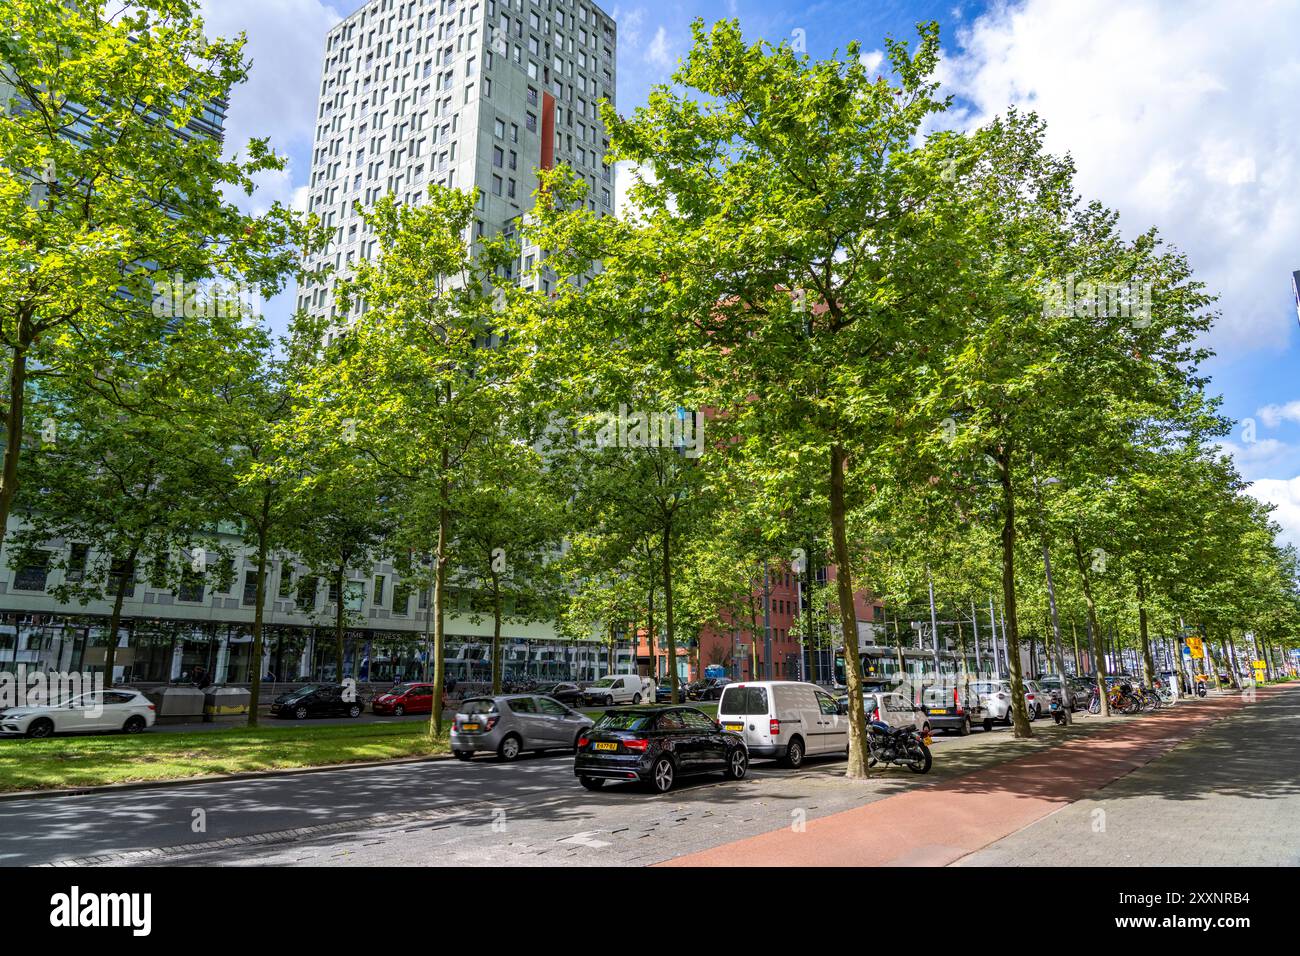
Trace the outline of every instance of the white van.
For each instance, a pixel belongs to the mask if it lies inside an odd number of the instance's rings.
[[[645,700],[643,678],[636,675],[608,675],[585,687],[582,693],[582,702],[588,706],[612,706],[618,704],[642,704]]]
[[[848,718],[834,697],[814,684],[792,681],[733,682],[724,688],[718,705],[717,718],[723,729],[742,734],[751,756],[782,759],[791,767],[799,767],[806,756],[847,753],[848,743]]]

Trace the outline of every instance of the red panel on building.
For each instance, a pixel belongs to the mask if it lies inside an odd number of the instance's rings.
[[[543,91],[541,126],[541,158],[540,167],[544,170],[554,169],[555,164],[555,129],[556,103],[554,98],[550,93]]]

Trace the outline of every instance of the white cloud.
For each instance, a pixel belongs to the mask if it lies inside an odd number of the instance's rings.
[[[875,73],[880,67],[884,59],[884,52],[877,49],[860,54],[860,61],[868,73]]]
[[[641,44],[645,13],[643,8],[637,7],[626,11],[620,6],[616,6],[611,15],[615,21],[617,28],[618,51],[638,49]]]
[[[1264,406],[1258,409],[1256,414],[1268,428],[1276,428],[1284,421],[1300,423],[1300,400],[1295,400],[1282,405],[1272,404]]]
[[[1300,547],[1300,476],[1289,480],[1273,479],[1264,479],[1253,482],[1249,489],[1252,496],[1261,501],[1276,506],[1270,517],[1282,527],[1280,540]]]
[[[670,51],[666,28],[659,26],[645,53],[644,59],[651,64],[665,69],[670,68],[674,65],[676,58]]]
[[[309,156],[314,135],[325,35],[340,18],[337,12],[321,0],[201,0],[207,35],[231,38],[242,31],[248,37],[244,52],[251,63],[248,81],[233,90],[225,127],[227,154],[243,151],[249,139],[269,137],[273,148],[283,155]],[[258,190],[251,199],[239,197],[240,204],[251,211],[262,211],[274,201],[292,202],[295,190],[307,179],[310,169],[291,166],[284,171],[258,177]]]
[[[1217,444],[1221,451],[1231,456],[1237,468],[1246,478],[1250,479],[1268,470],[1270,466],[1280,464],[1283,458],[1292,451],[1291,446],[1276,439],[1266,438],[1240,442],[1222,441]]]
[[[1154,224],[1166,239],[1188,253],[1199,278],[1220,295],[1222,319],[1208,343],[1226,353],[1283,347],[1294,318],[1287,288],[1290,272],[1300,266],[1300,114],[1295,107],[1300,81],[1300,0],[1269,0],[1244,7],[1205,0],[1178,3],[1142,0],[1110,5],[1058,3],[1053,0],[1026,0],[1013,4],[1000,3],[958,31],[958,51],[942,64],[944,85],[974,105],[956,120],[974,126],[1014,104],[1037,111],[1048,123],[1048,148],[1076,157],[1080,192],[1117,209],[1130,236]]]

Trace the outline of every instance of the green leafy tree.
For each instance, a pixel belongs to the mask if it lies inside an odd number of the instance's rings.
[[[629,221],[601,221],[577,210],[574,194],[552,177],[538,235],[558,275],[578,275],[596,258],[604,269],[582,288],[581,303],[561,299],[552,313],[567,336],[569,357],[619,352],[623,365],[641,362],[685,383],[683,407],[721,409],[726,417],[715,431],[752,465],[751,479],[767,494],[794,497],[795,488],[815,488],[829,523],[837,573],[840,634],[854,641],[854,574],[845,521],[862,491],[880,430],[892,427],[891,412],[921,355],[916,343],[940,334],[944,324],[949,200],[943,178],[943,136],[918,151],[912,141],[923,119],[941,107],[929,78],[938,57],[937,26],[924,26],[916,51],[889,41],[897,85],[868,75],[853,44],[844,57],[814,63],[785,46],[746,45],[736,22],[720,22],[710,30],[697,21],[694,46],[669,86],[653,90],[647,105],[626,119],[604,109],[612,160],[640,163],[651,173],[630,196],[640,214]],[[851,777],[866,775],[865,722],[858,669],[850,666]]]
[[[156,278],[191,284],[216,278],[273,293],[297,264],[297,249],[311,229],[278,203],[261,218],[242,214],[227,195],[252,192],[255,175],[284,167],[262,139],[250,142],[244,156],[223,159],[221,139],[204,113],[248,77],[242,38],[208,40],[195,4],[186,0],[144,0],[121,6],[97,0],[7,0],[0,8],[0,235],[0,338],[8,387],[0,400],[4,431],[4,458],[0,481],[0,545],[17,492],[24,442],[34,440],[27,415],[28,404],[43,379],[98,370],[111,379],[113,362],[137,360],[167,345],[176,310],[153,309]]]
[[[293,389],[300,407],[289,433],[291,439],[309,443],[314,435],[354,435],[358,462],[401,491],[393,506],[398,532],[392,542],[394,552],[434,552],[432,616],[435,691],[429,732],[441,734],[445,620],[449,565],[454,555],[455,516],[466,506],[466,496],[498,466],[504,411],[507,407],[515,348],[497,337],[497,288],[515,256],[504,239],[472,239],[476,195],[432,186],[427,202],[404,207],[389,195],[361,214],[377,241],[377,257],[358,263],[340,287],[340,312],[350,320],[339,341],[300,375]]]

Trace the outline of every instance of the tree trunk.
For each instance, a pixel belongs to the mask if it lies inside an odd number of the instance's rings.
[[[849,712],[849,753],[845,776],[862,780],[868,776],[867,727],[865,708],[862,693],[861,666],[858,658],[856,618],[846,526],[845,481],[846,455],[842,447],[836,443],[830,450],[830,516],[836,571],[837,596],[844,652],[846,688]]]
[[[1091,588],[1090,578],[1080,542],[1076,534],[1072,533],[1071,538],[1076,561],[1081,578],[1081,584],[1085,599],[1088,619],[1088,640],[1094,657],[1095,681],[1100,697],[1100,716],[1109,716],[1109,704],[1105,680],[1106,672],[1103,654],[1099,649],[1101,638],[1097,623],[1096,610]]]
[[[1066,725],[1072,724],[1073,699],[1070,692],[1064,667],[1063,639],[1060,629],[1058,610],[1051,564],[1049,543],[1045,533],[1042,542],[1042,550],[1046,583],[1049,601],[1049,607],[1052,641],[1052,653],[1061,687],[1061,708]],[[1076,636],[1076,655],[1077,653],[1077,634]]]
[[[11,348],[11,364],[9,378],[9,400],[5,413],[5,447],[3,468],[0,472],[0,551],[2,551],[7,532],[7,524],[18,489],[18,468],[21,452],[24,426],[27,347],[25,337],[20,346]],[[26,319],[20,319],[19,326],[21,331],[26,328]],[[111,684],[111,670],[107,678]]]
[[[1072,618],[1071,623],[1072,633],[1074,661],[1076,676],[1082,676],[1083,671],[1082,666],[1081,651],[1077,631],[1077,622]]]
[[[345,653],[344,642],[344,624],[345,576],[346,570],[345,565],[341,563],[335,570],[335,581],[337,598],[336,602],[335,621],[336,680],[341,683],[344,678]]]
[[[257,727],[264,651],[263,631],[264,609],[266,590],[266,569],[268,558],[268,542],[267,521],[270,509],[270,498],[269,493],[264,499],[262,514],[263,522],[258,537],[257,577],[253,634],[248,726]]]
[[[448,543],[450,517],[449,502],[449,488],[444,477],[440,490],[440,501],[433,604],[434,624],[434,662],[433,695],[430,723],[430,735],[436,738],[440,736],[443,728],[443,702],[445,678],[444,644],[445,635],[444,609],[446,568],[448,560]],[[447,472],[449,465],[449,453],[445,448],[442,453],[443,461],[443,474]]]
[[[661,557],[661,568],[663,589],[665,593],[664,613],[666,636],[666,651],[671,691],[671,703],[676,704],[680,703],[675,633],[671,565],[671,537],[672,527],[671,522],[666,522],[662,530]]]
[[[1235,644],[1235,639],[1231,628],[1229,628],[1227,634],[1227,643],[1229,655],[1229,659],[1231,663],[1230,674],[1233,688],[1239,690],[1241,689],[1240,679],[1239,675],[1241,670],[1239,656]]]
[[[1026,738],[1034,736],[1028,718],[1019,648],[1020,644],[1015,583],[1015,505],[1009,453],[1005,449],[1000,452],[998,460],[1002,490],[1003,524],[1001,535],[1002,551],[1002,582],[1004,602],[1004,622],[1009,670],[1011,676],[1012,712],[1015,738]]]
[[[960,672],[959,681],[962,688],[962,700],[966,701],[969,697],[969,685],[970,681],[967,663],[966,640],[960,617],[960,612],[955,612],[954,616],[960,655]]]
[[[119,578],[109,625],[110,634],[105,654],[105,664],[104,687],[110,689],[113,685],[113,674],[123,603],[130,583],[130,590],[134,591],[135,563],[138,553],[138,547],[133,547],[129,552],[124,573]]]
[[[501,629],[502,617],[499,573],[494,570],[491,572],[492,588],[493,612],[492,663],[492,695],[497,695],[501,694],[502,671],[501,636]]]
[[[647,598],[647,619],[648,647],[651,660],[652,674],[657,682],[659,678],[656,650],[656,634],[654,622],[654,605],[655,575],[653,571],[653,551],[651,543],[646,540],[647,564],[651,569]]]
[[[899,679],[902,680],[907,678],[905,659],[903,652],[901,632],[898,623],[897,613],[895,612],[893,616],[894,622],[894,629],[896,656],[899,670]]]
[[[1139,619],[1140,639],[1142,655],[1143,680],[1146,687],[1150,688],[1154,686],[1155,668],[1150,645],[1148,623],[1148,614],[1146,606],[1146,592],[1144,579],[1139,576],[1137,586],[1137,591],[1139,606]]]

